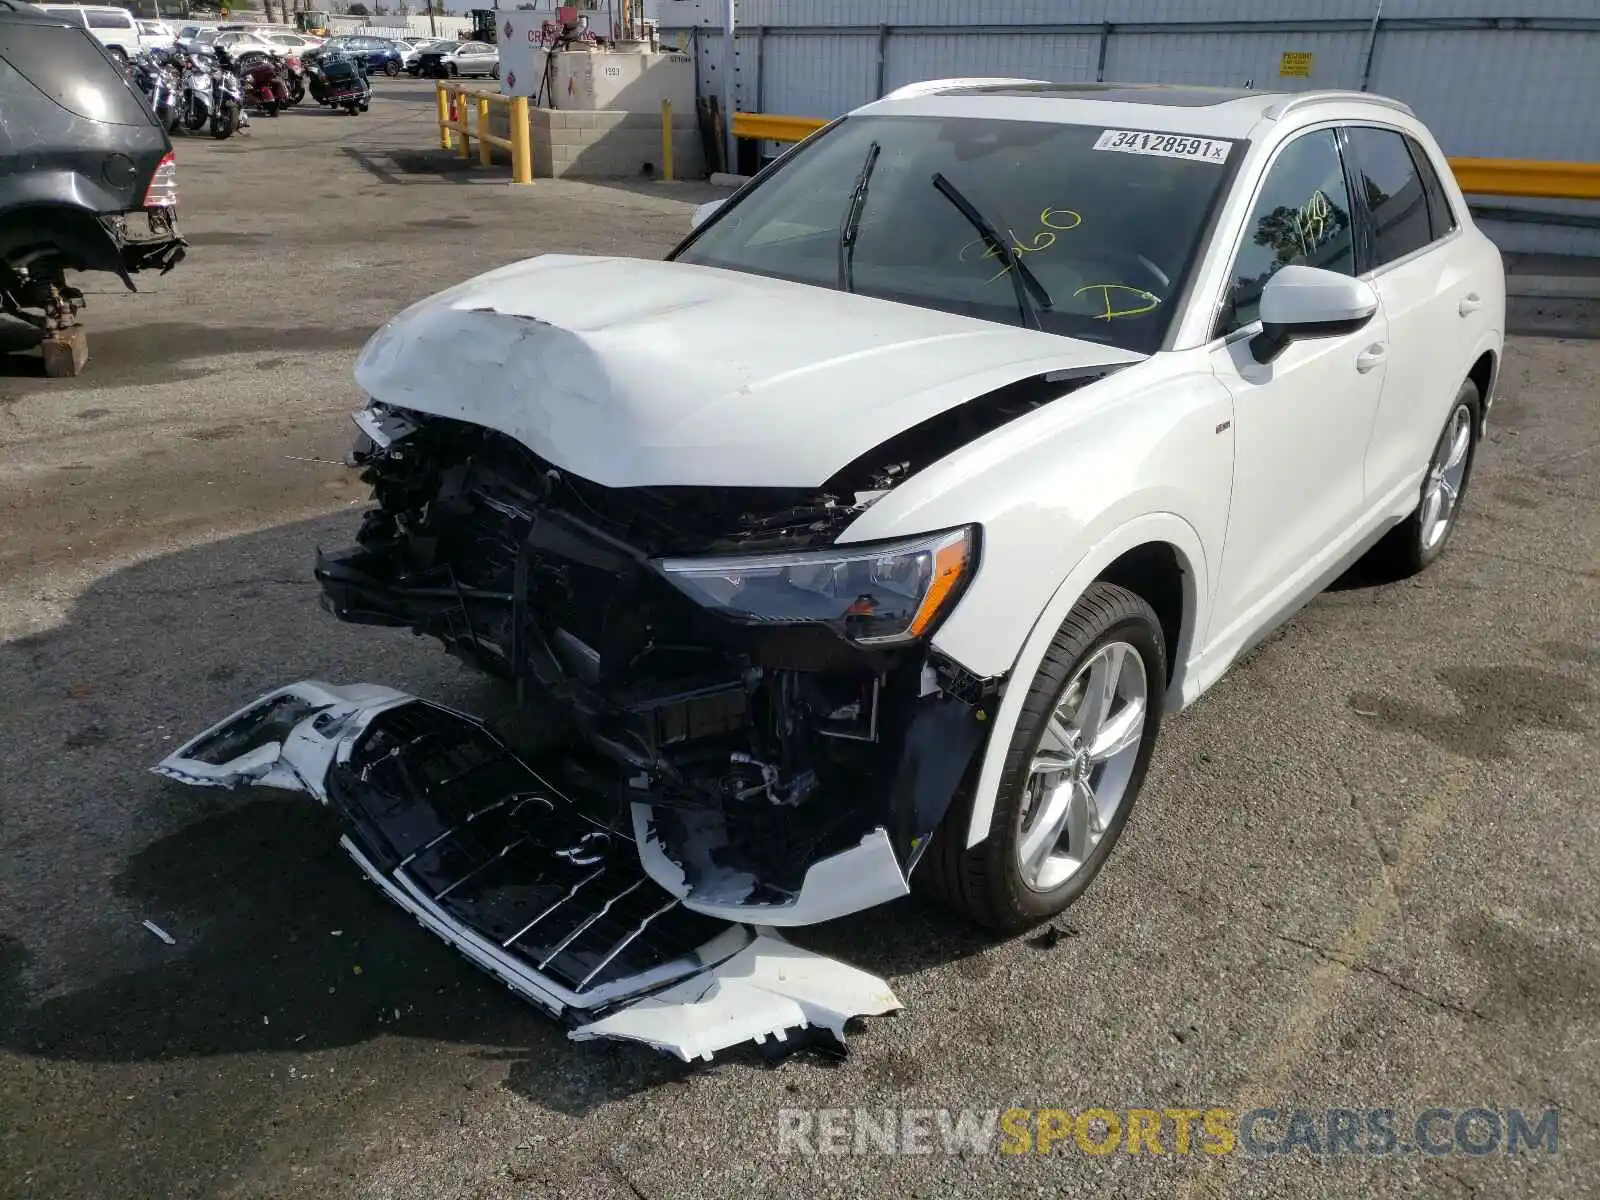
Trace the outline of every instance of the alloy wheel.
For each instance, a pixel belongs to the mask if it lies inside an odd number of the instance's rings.
[[[1141,653],[1128,642],[1112,641],[1097,648],[1077,669],[1058,698],[1030,763],[1017,846],[1018,866],[1022,881],[1034,891],[1045,892],[1061,887],[1082,869],[1127,798],[1148,715],[1147,674]]]
[[[1430,465],[1425,483],[1419,524],[1423,551],[1429,551],[1440,544],[1448,533],[1457,513],[1459,498],[1467,469],[1472,437],[1472,414],[1467,404],[1459,404],[1453,412]]]

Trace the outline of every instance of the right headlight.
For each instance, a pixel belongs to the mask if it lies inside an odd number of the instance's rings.
[[[976,570],[979,545],[978,526],[889,542],[838,545],[821,550],[783,553],[658,559],[653,564],[667,580],[696,602],[726,618],[745,624],[823,624],[861,645],[901,645],[928,636],[951,607]]]

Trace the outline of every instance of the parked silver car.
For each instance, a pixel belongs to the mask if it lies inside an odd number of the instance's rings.
[[[499,79],[500,67],[497,47],[484,42],[464,41],[446,41],[433,44],[422,52],[419,65],[419,75],[430,77],[485,76]]]

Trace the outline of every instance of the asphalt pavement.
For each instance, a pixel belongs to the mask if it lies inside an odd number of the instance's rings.
[[[1460,528],[1442,561],[1410,584],[1341,580],[1164,731],[1149,783],[1111,865],[1051,934],[995,943],[915,899],[795,937],[890,979],[906,1008],[861,1026],[844,1061],[802,1054],[773,1069],[748,1052],[693,1069],[630,1046],[578,1045],[387,905],[338,851],[327,816],[291,795],[189,791],[146,770],[173,744],[270,687],[300,678],[382,682],[480,712],[503,711],[509,698],[409,634],[340,625],[318,609],[311,554],[351,536],[365,491],[336,461],[351,441],[353,353],[382,320],[410,302],[496,265],[546,250],[659,255],[681,235],[702,185],[538,183],[522,190],[432,151],[431,89],[383,79],[365,117],[296,110],[225,142],[188,138],[176,147],[190,260],[132,296],[92,279],[89,368],[78,380],[43,380],[26,353],[0,360],[0,1193],[25,1197],[400,1198],[818,1196],[1592,1196],[1600,1116],[1600,746],[1600,340],[1515,336]],[[1070,1136],[1049,1153],[810,1154],[780,1142],[782,1124],[833,1107],[894,1116],[940,1109],[1327,1109],[1559,1109],[1558,1151],[1340,1156],[1084,1152]],[[1562,316],[1559,297],[1541,299],[1563,333],[1600,335],[1590,313]]]

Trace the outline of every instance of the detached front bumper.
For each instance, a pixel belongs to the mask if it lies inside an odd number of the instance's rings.
[[[343,849],[388,898],[520,996],[572,1025],[573,1039],[612,1037],[642,1041],[688,1061],[751,1039],[783,1048],[803,1029],[823,1029],[841,1042],[848,1018],[889,1012],[900,1005],[884,980],[788,944],[777,933],[695,912],[646,873],[633,838],[601,823],[532,769],[478,720],[391,689],[366,685],[342,688],[307,681],[270,693],[194,738],[153,768],[157,773],[193,786],[259,785],[307,792],[336,812],[344,828]]]

